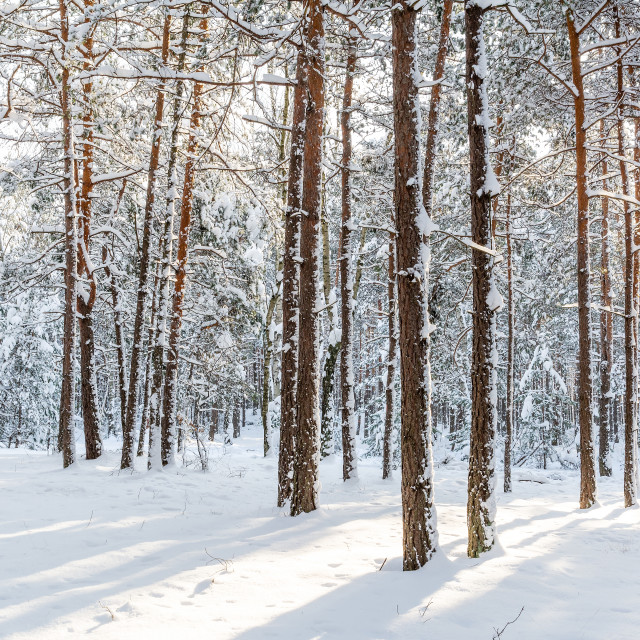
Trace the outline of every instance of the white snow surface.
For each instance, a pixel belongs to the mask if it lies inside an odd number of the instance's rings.
[[[0,637],[6,640],[90,637],[109,639],[164,639],[182,637],[248,640],[395,639],[489,640],[524,608],[519,618],[502,633],[502,639],[638,639],[640,576],[640,508],[623,509],[621,470],[616,468],[612,479],[599,479],[599,504],[587,511],[577,509],[578,473],[558,470],[515,474],[512,495],[497,493],[499,546],[479,560],[466,558],[466,464],[454,460],[435,469],[440,547],[432,560],[418,572],[401,572],[401,514],[399,480],[381,481],[379,459],[360,460],[358,481],[342,483],[340,456],[331,456],[321,464],[321,507],[315,512],[294,518],[275,506],[277,458],[263,458],[258,415],[234,445],[211,444],[208,474],[187,466],[147,474],[140,459],[135,472],[118,472],[119,453],[115,450],[92,462],[82,461],[63,471],[60,457],[22,450],[0,450],[0,482],[4,513],[0,525]]]

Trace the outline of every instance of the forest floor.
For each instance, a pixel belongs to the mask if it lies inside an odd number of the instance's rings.
[[[158,473],[118,472],[119,452],[106,453],[98,462],[82,461],[63,472],[59,457],[22,450],[0,450],[0,638],[15,640],[68,638],[88,634],[98,638],[252,640],[275,638],[296,640],[343,639],[528,640],[619,640],[640,638],[640,508],[623,509],[621,471],[599,484],[599,504],[587,512],[577,509],[578,481],[576,472],[517,470],[512,495],[498,494],[499,547],[478,561],[466,558],[466,466],[459,461],[437,467],[436,483],[440,548],[433,560],[419,572],[401,573],[401,516],[398,471],[393,481],[381,481],[378,459],[361,460],[358,481],[346,485],[340,480],[341,462],[334,456],[322,463],[321,509],[293,519],[275,506],[276,458],[261,456],[261,433],[255,425],[231,446],[212,445],[209,473],[186,467]]]

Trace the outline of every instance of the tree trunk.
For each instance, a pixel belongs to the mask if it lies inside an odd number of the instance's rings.
[[[123,430],[123,441],[121,469],[130,468],[133,464],[133,450],[136,412],[138,401],[138,389],[142,367],[144,323],[148,286],[148,274],[151,261],[150,246],[153,230],[153,220],[156,189],[157,170],[159,165],[166,83],[162,81],[158,88],[156,98],[152,145],[147,180],[147,188],[144,217],[142,245],[140,260],[135,317],[129,374],[129,386],[125,426]],[[164,22],[162,48],[162,65],[166,65],[169,53],[171,16],[167,11]]]
[[[431,558],[437,547],[437,537],[433,491],[433,466],[431,442],[431,387],[429,357],[428,285],[429,261],[428,240],[432,224],[423,207],[420,150],[420,104],[416,81],[419,76],[417,65],[417,12],[407,0],[399,0],[392,14],[393,89],[395,176],[394,190],[398,287],[399,335],[401,382],[401,435],[403,530],[403,570],[417,570]]]
[[[576,184],[578,209],[577,238],[578,329],[579,333],[579,367],[578,396],[581,469],[580,496],[580,509],[590,508],[596,500],[596,483],[594,465],[593,436],[591,349],[591,321],[590,317],[591,301],[589,282],[590,278],[589,234],[589,205],[587,171],[587,158],[585,120],[585,100],[582,78],[579,37],[576,30],[573,11],[568,10],[566,15],[570,47],[572,70],[572,80],[577,92],[573,96],[575,119],[576,143]]]
[[[427,135],[425,146],[425,161],[423,179],[423,203],[428,216],[433,217],[433,205],[432,201],[433,179],[436,155],[436,148],[440,110],[440,105],[442,90],[441,81],[443,77],[448,47],[453,0],[444,0],[436,62],[433,78],[434,84],[431,89],[429,109]]]
[[[74,357],[76,346],[77,263],[77,224],[76,187],[74,177],[74,151],[72,113],[67,45],[69,38],[69,27],[65,0],[59,0],[60,29],[63,48],[60,97],[62,114],[62,134],[64,161],[64,175],[63,179],[65,224],[65,288],[62,379],[59,430],[59,442],[63,457],[63,464],[65,468],[74,463],[76,454],[73,421],[75,405],[75,382]]]
[[[471,231],[473,243],[484,249],[472,248],[472,271],[473,305],[471,383],[471,424],[467,510],[468,540],[468,556],[477,557],[495,544],[494,442],[497,423],[496,390],[496,314],[501,302],[494,280],[493,269],[493,243],[491,217],[491,197],[498,192],[497,181],[489,161],[489,117],[486,83],[487,63],[483,32],[484,10],[474,2],[467,1],[465,5],[466,57],[466,73],[470,162]]]
[[[93,176],[94,148],[92,96],[92,81],[84,80],[82,84],[83,111],[82,124],[82,176],[79,202],[78,259],[78,268],[79,278],[86,279],[79,290],[77,303],[80,345],[81,383],[81,395],[86,454],[87,460],[96,459],[101,455],[102,445],[98,421],[93,318],[93,309],[96,298],[96,283],[89,255],[91,235]],[[85,23],[88,27],[81,49],[84,57],[83,72],[91,71],[93,64],[93,30],[95,25],[88,26],[90,22],[89,14],[85,13]],[[85,6],[88,11],[93,10],[93,0],[85,0]]]
[[[291,508],[291,516],[317,509],[317,500],[320,425],[319,404],[320,363],[319,358],[319,325],[317,309],[320,298],[320,263],[321,259],[320,224],[322,161],[322,138],[324,114],[324,90],[325,54],[323,0],[309,0],[304,42],[306,47],[308,96],[304,152],[304,169],[302,195],[302,221],[300,233],[300,274],[298,359],[299,363],[297,397],[305,400],[298,403]]]
[[[188,249],[191,221],[198,143],[198,130],[201,116],[203,84],[197,80],[194,84],[192,109],[189,128],[181,207],[181,213],[177,249],[177,261],[166,363],[161,437],[162,461],[163,467],[174,462],[174,437],[176,417],[177,383],[178,371],[179,344],[183,314],[183,308],[186,285],[186,271],[188,259]],[[201,18],[199,23],[200,39],[203,44],[206,40],[208,29],[208,18]],[[202,72],[203,67],[198,67],[197,71]],[[206,16],[206,7],[202,11]]]
[[[515,304],[513,286],[513,261],[511,227],[511,193],[507,193],[505,234],[506,238],[507,281],[508,291],[507,311],[508,315],[506,389],[506,428],[504,458],[504,492],[508,493],[512,491],[511,474],[511,453],[514,428],[514,379],[515,357]]]
[[[119,292],[115,276],[111,270],[110,265],[111,263],[108,248],[104,245],[102,251],[102,261],[105,266],[105,274],[108,279],[112,302],[114,318],[114,330],[116,342],[116,346],[118,369],[118,385],[120,405],[121,431],[124,427],[126,418],[126,406],[127,380],[125,360],[125,350],[122,328],[122,318]],[[119,209],[124,193],[126,186],[126,181],[124,179],[112,212],[112,219]]]
[[[285,243],[283,256],[282,306],[283,335],[282,339],[281,390],[281,411],[280,442],[278,468],[278,495],[277,503],[280,508],[291,498],[292,487],[295,433],[297,417],[298,343],[299,309],[299,280],[300,274],[299,247],[303,168],[303,157],[306,123],[307,92],[306,88],[307,64],[304,52],[301,48],[297,58],[296,83],[294,91],[286,214],[285,219]]]
[[[178,150],[179,125],[183,109],[182,98],[184,90],[184,83],[178,81],[175,92],[167,167],[167,179],[168,187],[164,209],[164,217],[160,240],[160,268],[157,285],[158,297],[157,319],[151,355],[152,369],[149,409],[149,428],[148,469],[160,469],[162,465],[161,425],[163,412],[162,397],[163,381],[165,370],[166,332],[169,309],[171,269],[174,233],[175,202],[178,188],[178,180],[176,167]],[[189,25],[189,13],[183,15],[182,32],[177,67],[177,72],[182,72],[185,66]]]
[[[388,343],[387,378],[385,394],[386,405],[385,410],[385,421],[383,445],[383,453],[382,476],[384,480],[392,477],[394,420],[395,396],[395,379],[397,354],[396,297],[395,234],[390,233],[388,263]]]
[[[623,204],[625,227],[625,319],[624,326],[625,348],[625,433],[624,474],[624,505],[628,507],[635,505],[637,501],[637,405],[638,395],[637,342],[637,299],[634,293],[634,269],[635,265],[634,228],[634,214],[628,202],[624,199]],[[624,132],[624,106],[625,96],[622,60],[619,59],[616,66],[617,74],[617,135],[619,164],[622,192],[625,197],[630,195],[625,155]],[[620,25],[617,7],[614,7],[614,16],[616,37],[620,37]]]
[[[609,216],[608,197],[601,198],[602,210],[601,235],[601,282],[602,304],[605,310],[600,312],[600,379],[601,385],[599,403],[599,472],[601,476],[611,476],[612,471],[609,459],[609,446],[611,403],[611,385],[613,326],[613,302],[611,294]],[[603,154],[602,165],[602,175],[606,176],[608,171],[607,156]],[[601,137],[605,136],[605,122],[603,118],[600,129]],[[603,190],[607,191],[607,179],[603,177],[602,184]]]
[[[263,398],[261,415],[263,427],[263,453],[266,458],[270,449],[270,443],[268,417],[268,411],[270,391],[271,387],[270,383],[271,377],[271,361],[273,345],[273,341],[271,335],[271,326],[277,302],[279,296],[276,292],[270,299],[265,321],[264,340],[263,386],[262,389]]]
[[[341,423],[343,458],[343,481],[357,477],[357,460],[355,446],[355,412],[353,346],[354,285],[352,235],[356,228],[352,215],[352,187],[351,168],[352,156],[351,121],[353,87],[357,61],[357,40],[354,33],[350,33],[347,43],[347,52],[346,71],[341,118],[342,147],[341,174],[342,185],[341,194],[342,201],[341,252],[340,260],[341,304],[341,338],[339,347],[342,351],[340,363],[341,401]]]

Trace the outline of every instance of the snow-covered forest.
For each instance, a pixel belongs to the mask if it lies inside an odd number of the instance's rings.
[[[0,489],[0,638],[55,638],[84,633],[106,638],[173,638],[179,632],[226,639],[553,638],[638,638],[640,588],[638,431],[640,263],[640,3],[631,0],[0,0]]]

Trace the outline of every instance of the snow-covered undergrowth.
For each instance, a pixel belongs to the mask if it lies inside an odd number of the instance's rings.
[[[441,548],[433,561],[419,572],[401,573],[401,522],[399,480],[380,481],[379,459],[361,460],[358,483],[342,484],[340,459],[331,458],[322,463],[322,507],[315,513],[293,518],[275,507],[276,458],[261,456],[261,433],[252,426],[233,446],[212,445],[209,473],[182,468],[160,473],[119,473],[117,451],[95,462],[82,461],[64,472],[58,457],[26,451],[0,451],[0,488],[3,506],[0,527],[0,638],[70,639],[87,634],[98,638],[251,640],[376,639],[490,640],[495,637],[520,639],[634,639],[640,637],[640,509],[623,509],[620,473],[600,483],[598,507],[582,512],[577,508],[577,472],[516,472],[513,495],[498,494],[499,548],[480,560],[466,558],[466,467],[456,461],[437,468],[436,485]]]

